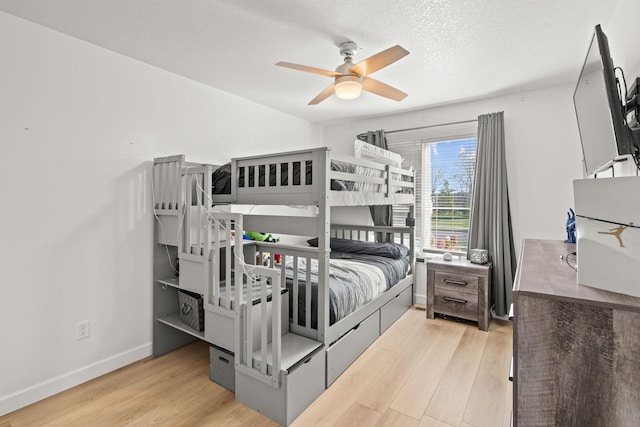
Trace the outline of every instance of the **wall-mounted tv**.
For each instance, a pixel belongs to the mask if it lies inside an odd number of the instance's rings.
[[[578,81],[573,97],[581,141],[584,165],[587,174],[593,174],[601,171],[609,167],[618,159],[633,152],[625,120],[624,108],[619,95],[613,62],[611,58],[607,38],[598,24],[594,32]]]

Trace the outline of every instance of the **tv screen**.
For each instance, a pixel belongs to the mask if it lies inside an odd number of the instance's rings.
[[[619,97],[613,62],[610,56],[608,41],[600,26],[597,24],[578,81],[574,94],[574,102],[582,146],[584,166],[587,173],[592,174],[599,172],[607,168],[617,159],[632,152],[628,139],[622,104]]]

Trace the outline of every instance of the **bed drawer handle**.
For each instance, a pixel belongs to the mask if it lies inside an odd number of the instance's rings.
[[[466,286],[467,283],[465,281],[461,281],[446,279],[444,279],[444,282],[448,284],[463,286]]]
[[[446,297],[446,296],[442,298],[446,301],[459,303],[466,304],[467,302],[466,300],[450,297]]]

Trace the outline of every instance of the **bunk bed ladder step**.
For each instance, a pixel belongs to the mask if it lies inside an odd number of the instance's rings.
[[[235,391],[237,400],[284,425],[288,425],[312,402],[321,394],[325,387],[325,356],[322,343],[290,332],[288,326],[289,300],[286,288],[282,288],[281,273],[280,269],[247,264],[242,262],[240,267],[241,275],[236,268],[236,277],[242,280],[246,297],[241,304],[235,306],[237,331],[235,353]]]
[[[264,414],[282,425],[289,426],[325,389],[325,379],[326,359],[323,344],[305,337],[292,333],[288,333],[282,336],[281,347],[281,367],[279,371],[271,365],[272,355],[272,345],[268,345],[266,356],[262,355],[260,350],[254,351],[252,360],[253,370],[242,366],[236,368],[235,385],[236,400]],[[268,382],[260,373],[264,367],[274,381]],[[261,361],[266,360],[266,366]]]

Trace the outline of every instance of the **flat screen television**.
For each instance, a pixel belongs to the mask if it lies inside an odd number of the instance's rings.
[[[573,97],[582,147],[584,167],[587,174],[597,173],[607,168],[620,158],[633,152],[625,120],[624,108],[619,95],[613,62],[610,55],[608,41],[600,26],[597,24],[578,81]]]

